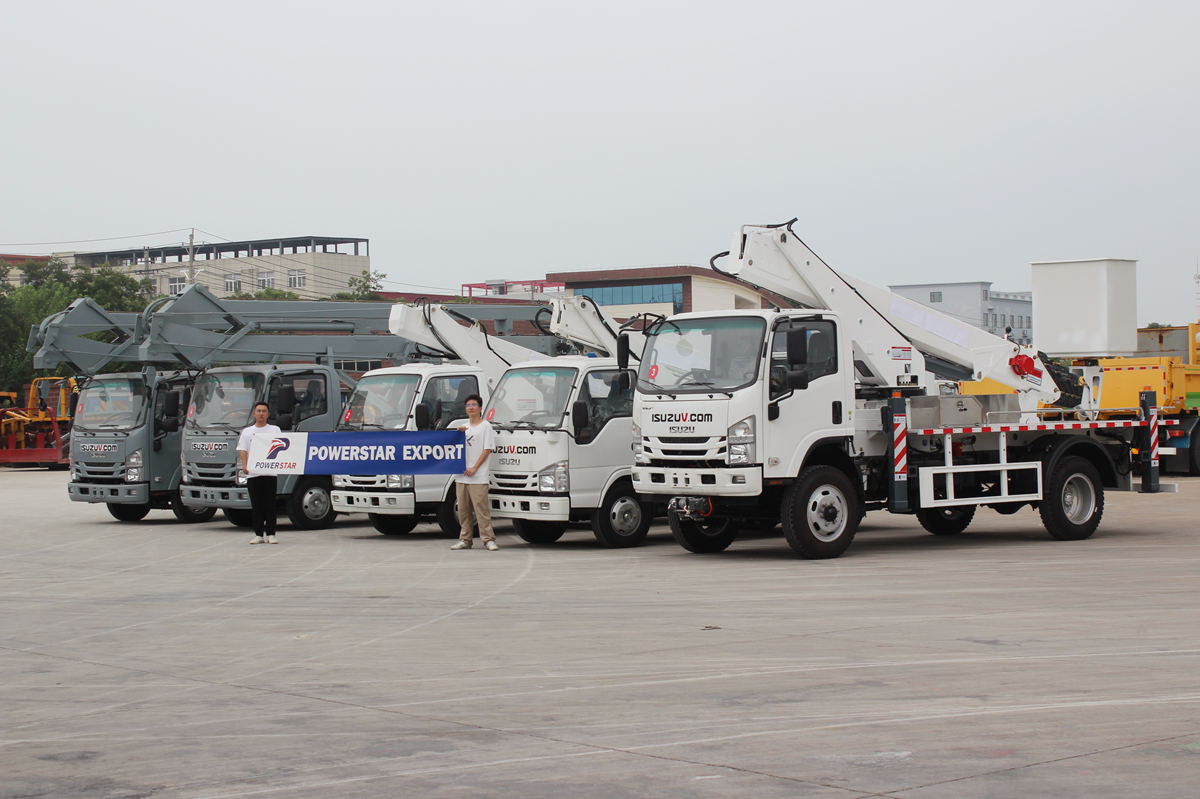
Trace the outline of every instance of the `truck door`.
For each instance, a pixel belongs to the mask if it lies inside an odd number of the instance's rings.
[[[794,476],[811,445],[823,437],[843,435],[849,423],[854,393],[847,393],[845,371],[840,356],[839,330],[832,320],[788,319],[779,322],[772,331],[768,380],[768,405],[767,422],[762,436],[766,473],[772,476]],[[790,330],[802,330],[807,344],[805,361],[793,363],[788,362],[788,336]],[[804,382],[796,383],[796,375],[802,376]]]
[[[600,503],[604,489],[614,471],[620,470],[629,471],[631,463],[633,385],[635,377],[631,371],[625,387],[621,388],[618,368],[593,370],[586,373],[581,382],[576,401],[583,404],[587,411],[587,423],[576,430],[570,458],[572,504],[581,507],[595,507]]]
[[[273,415],[276,413],[278,398],[283,387],[288,386],[292,388],[296,401],[292,414],[292,430],[299,432],[333,430],[333,418],[327,416],[329,409],[330,388],[328,375],[322,371],[314,370],[278,374],[272,377],[268,390],[267,402]]]

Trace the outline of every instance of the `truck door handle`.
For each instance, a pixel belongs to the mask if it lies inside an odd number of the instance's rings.
[[[839,426],[842,422],[842,401],[834,401],[832,404],[832,423]]]

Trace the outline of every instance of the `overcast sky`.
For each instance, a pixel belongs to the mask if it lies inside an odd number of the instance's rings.
[[[1200,3],[1181,1],[997,2],[560,2],[39,2],[1,0],[0,252],[84,251],[181,242],[191,226],[207,241],[313,235],[366,237],[387,289],[446,288],[491,278],[532,279],[551,271],[708,262],[742,224],[799,220],[795,229],[830,265],[880,284],[986,279],[998,290],[1028,290],[1030,261],[1103,257],[1139,260],[1139,322],[1197,320],[1195,273],[1200,250]]]

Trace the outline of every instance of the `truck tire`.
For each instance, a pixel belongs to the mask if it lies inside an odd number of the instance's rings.
[[[839,557],[850,545],[863,515],[858,493],[846,474],[834,467],[821,465],[805,468],[785,494],[781,510],[782,524],[786,539],[794,552],[804,558],[821,559]]]
[[[367,515],[377,531],[386,536],[399,536],[408,534],[417,526],[419,519],[415,516],[410,516],[372,513]]]
[[[968,527],[976,512],[976,506],[956,506],[937,508],[923,508],[916,510],[917,519],[923,528],[931,534],[940,536],[955,535],[961,533]]]
[[[110,514],[119,521],[128,522],[138,521],[144,518],[149,512],[151,508],[149,504],[137,504],[107,503],[107,508]]]
[[[668,513],[668,521],[672,534],[679,545],[691,552],[700,554],[720,552],[729,547],[736,538],[738,529],[732,518],[721,516],[702,521],[685,518],[675,513]]]
[[[458,519],[457,493],[453,483],[444,501],[438,507],[436,519],[444,538],[460,538],[461,525]],[[478,523],[473,529],[473,535],[478,535]]]
[[[1193,428],[1191,435],[1189,450],[1190,454],[1189,463],[1189,474],[1195,476],[1200,474],[1200,424]]]
[[[623,480],[616,483],[605,496],[600,506],[592,513],[591,526],[595,537],[602,545],[612,548],[620,548],[638,546],[645,540],[651,521],[650,514],[640,501],[630,482]]]
[[[301,529],[324,529],[332,524],[336,514],[332,506],[329,483],[317,478],[308,478],[300,481],[296,488],[287,499],[287,513],[294,527]]]
[[[1099,474],[1094,465],[1084,458],[1071,456],[1065,458],[1056,465],[1046,481],[1044,496],[1039,506],[1039,512],[1044,525],[1052,537],[1058,540],[1081,540],[1090,537],[1100,523],[1104,507],[1104,490]]]
[[[245,509],[223,508],[222,511],[223,515],[228,522],[236,527],[245,528],[249,528],[253,526],[253,515],[251,510]]]
[[[540,521],[514,518],[512,521],[514,529],[518,536],[528,543],[538,545],[545,545],[553,543],[560,539],[565,532],[566,528],[566,522]]]
[[[186,523],[196,523],[207,522],[213,518],[217,509],[213,507],[191,506],[186,505],[180,493],[176,491],[171,498],[171,509],[177,520]]]

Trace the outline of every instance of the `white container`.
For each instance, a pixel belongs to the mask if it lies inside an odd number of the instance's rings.
[[[1052,357],[1094,357],[1132,355],[1137,351],[1137,323],[1136,260],[1118,259],[1082,260],[1036,262],[1032,264],[1033,314],[1034,346]]]

